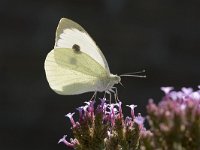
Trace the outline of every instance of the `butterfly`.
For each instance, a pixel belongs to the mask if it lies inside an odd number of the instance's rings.
[[[56,32],[56,36],[54,49],[49,52],[46,57],[44,66],[47,80],[51,88],[57,93],[63,95],[74,95],[83,93],[88,92],[100,92],[111,93],[111,92],[115,93],[118,91],[114,85],[122,82],[120,76],[111,73],[107,62],[103,54],[99,48],[93,40],[89,35],[80,25],[75,22],[71,20],[66,18],[62,18],[59,23]],[[127,74],[123,76],[128,76]]]

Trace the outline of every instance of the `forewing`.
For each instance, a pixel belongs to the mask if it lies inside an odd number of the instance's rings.
[[[62,18],[59,23],[57,28],[56,35],[55,48],[72,48],[74,44],[79,45],[81,51],[82,51],[87,54],[99,63],[102,67],[106,69],[109,74],[110,72],[106,59],[101,51],[89,35],[80,25],[69,19],[63,18]]]
[[[56,48],[51,51],[47,56],[46,60],[45,61],[45,68],[46,76],[51,88],[56,92],[59,94],[66,95],[80,94],[86,92],[92,91],[96,91],[98,88],[101,78],[107,77],[107,73],[103,67],[89,56],[86,54],[82,52],[76,52],[72,49],[64,48]]]

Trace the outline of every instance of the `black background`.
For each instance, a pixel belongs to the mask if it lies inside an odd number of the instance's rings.
[[[77,22],[84,27],[93,38],[104,53],[113,74],[118,74],[146,69],[147,79],[135,78],[123,78],[122,81],[125,87],[117,86],[119,91],[119,97],[123,102],[126,115],[129,109],[124,106],[131,103],[139,105],[136,111],[146,115],[145,107],[149,98],[154,98],[156,102],[160,100],[163,94],[160,90],[160,86],[173,86],[179,89],[184,86],[196,88],[200,80],[200,16],[200,0],[135,0],[68,0],[22,1],[0,0],[0,97],[0,150],[56,150],[68,149],[62,144],[57,145],[57,141],[65,134],[71,135],[69,120],[64,117],[66,113],[74,111],[76,107],[81,105],[91,97],[92,93],[72,96],[62,96],[58,95],[51,90],[46,80],[44,69],[44,61],[47,54],[53,47],[56,27],[61,17],[69,18]]]

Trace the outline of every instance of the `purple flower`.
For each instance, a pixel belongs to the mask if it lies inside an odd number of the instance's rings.
[[[99,99],[101,100],[101,106],[103,109],[106,103],[104,102],[106,102],[106,98]]]
[[[109,111],[108,113],[110,117],[111,125],[114,126],[115,124],[115,114],[118,112],[116,108],[113,107],[117,104],[112,104],[112,103],[107,106],[109,106],[108,109],[110,109],[110,113]]]
[[[121,108],[122,102],[120,100],[117,104],[116,102],[116,106],[118,106],[119,110],[119,118],[121,118],[123,114],[122,113],[122,106]]]
[[[177,93],[176,91],[176,95],[178,100],[185,99],[185,96],[183,92],[182,91],[178,91]]]
[[[94,101],[90,100],[89,102],[85,101],[87,102],[83,102],[85,103],[90,107],[94,107],[94,105],[95,101],[93,100]]]
[[[132,118],[127,116],[125,120],[125,124],[128,128],[128,126],[132,126],[133,122],[132,123]]]
[[[117,149],[117,147],[121,147],[125,149],[129,145],[122,145],[124,142],[124,140],[128,140],[124,143],[129,143],[129,142],[136,143],[131,145],[130,149],[137,149],[138,145],[139,145],[140,133],[143,129],[143,123],[142,118],[140,114],[136,118],[134,115],[134,110],[137,105],[126,105],[131,108],[131,114],[133,118],[128,117],[124,120],[122,109],[122,104],[121,100],[116,103],[107,104],[105,99],[101,99],[101,101],[97,108],[94,107],[94,101],[84,102],[87,105],[76,108],[79,113],[79,121],[75,123],[73,117],[74,113],[69,113],[65,116],[69,118],[72,125],[72,129],[75,139],[71,139],[69,143],[66,139],[65,140],[66,136],[59,140],[59,143],[63,143],[66,145],[75,149],[96,149],[96,146],[106,149],[106,148],[111,149]],[[117,140],[116,147],[113,147],[112,142]],[[94,144],[95,141],[99,141]],[[135,118],[135,121],[132,119]],[[137,126],[138,123],[139,129]]]
[[[117,112],[116,108],[113,108],[117,105],[112,103],[108,105],[108,109],[110,110],[110,115],[116,116],[115,115],[116,111]]]
[[[169,98],[170,98],[175,101],[176,100],[178,99],[177,92],[173,91],[169,93],[168,97],[166,97],[167,100],[169,96]]]
[[[137,115],[134,119],[135,124],[136,123],[141,127],[143,127],[143,124],[145,120],[144,117],[143,118],[139,112],[138,117]]]
[[[86,105],[85,107],[86,107],[85,111],[86,113],[85,112],[86,116],[91,117],[93,118],[94,114],[94,105],[95,101],[93,100],[94,101],[90,100],[89,102],[83,102],[87,104]],[[88,113],[87,111],[88,109]]]
[[[86,106],[82,106],[83,108],[84,113],[86,114],[87,113],[88,105],[84,105]]]
[[[196,100],[200,100],[200,93],[198,92],[195,92],[191,93],[189,97],[192,99]]]
[[[70,147],[74,148],[75,144],[78,144],[74,141],[71,141],[71,143],[66,140],[67,135],[64,135],[63,138],[61,138],[58,142],[58,144],[62,142],[63,143],[67,146]]]
[[[200,121],[200,90],[195,91],[191,88],[187,88],[183,87],[180,91],[176,91],[170,90],[166,91],[163,99],[157,105],[151,100],[147,106],[148,117],[147,117],[152,134],[150,135],[146,134],[140,138],[144,141],[143,146],[150,150],[159,149],[187,149],[185,150],[192,149],[199,149],[200,145],[199,141]],[[142,124],[143,120],[139,118],[135,117],[134,122]],[[163,142],[158,142],[161,138]],[[200,88],[200,86],[197,87]]]
[[[110,120],[112,127],[115,125],[115,115],[112,113],[110,113]]]
[[[79,116],[81,120],[83,117],[84,106],[79,106],[81,107],[76,108],[79,112]]]
[[[76,113],[69,113],[66,115],[65,116],[69,118],[73,127],[77,126],[76,125],[75,122],[73,118],[73,115]]]
[[[173,87],[161,87],[161,90],[167,95],[172,89],[173,91]]]
[[[126,105],[126,106],[131,108],[131,115],[133,119],[135,117],[134,110],[134,109],[138,106],[133,104],[131,105]]]
[[[192,93],[193,91],[193,89],[192,88],[188,88],[184,87],[181,89],[185,95],[188,95]]]

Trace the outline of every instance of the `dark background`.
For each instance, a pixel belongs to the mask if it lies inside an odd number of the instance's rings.
[[[56,27],[61,17],[69,18],[81,24],[97,43],[106,57],[112,73],[118,74],[146,69],[147,79],[135,78],[123,78],[122,81],[126,88],[118,86],[119,96],[124,105],[133,103],[138,105],[136,111],[146,115],[145,106],[148,102],[148,98],[154,98],[156,102],[160,100],[163,94],[160,90],[160,86],[173,86],[179,89],[184,86],[196,88],[200,81],[200,8],[200,0],[166,0],[162,1],[158,0],[68,0],[22,1],[0,0],[0,97],[0,150],[63,150],[67,148],[62,144],[57,145],[57,141],[65,134],[71,135],[69,120],[64,117],[65,113],[72,112],[85,101],[91,97],[92,93],[73,96],[62,96],[58,95],[51,90],[46,80],[44,69],[44,61],[47,54],[53,47]],[[129,109],[124,107],[126,113]]]

